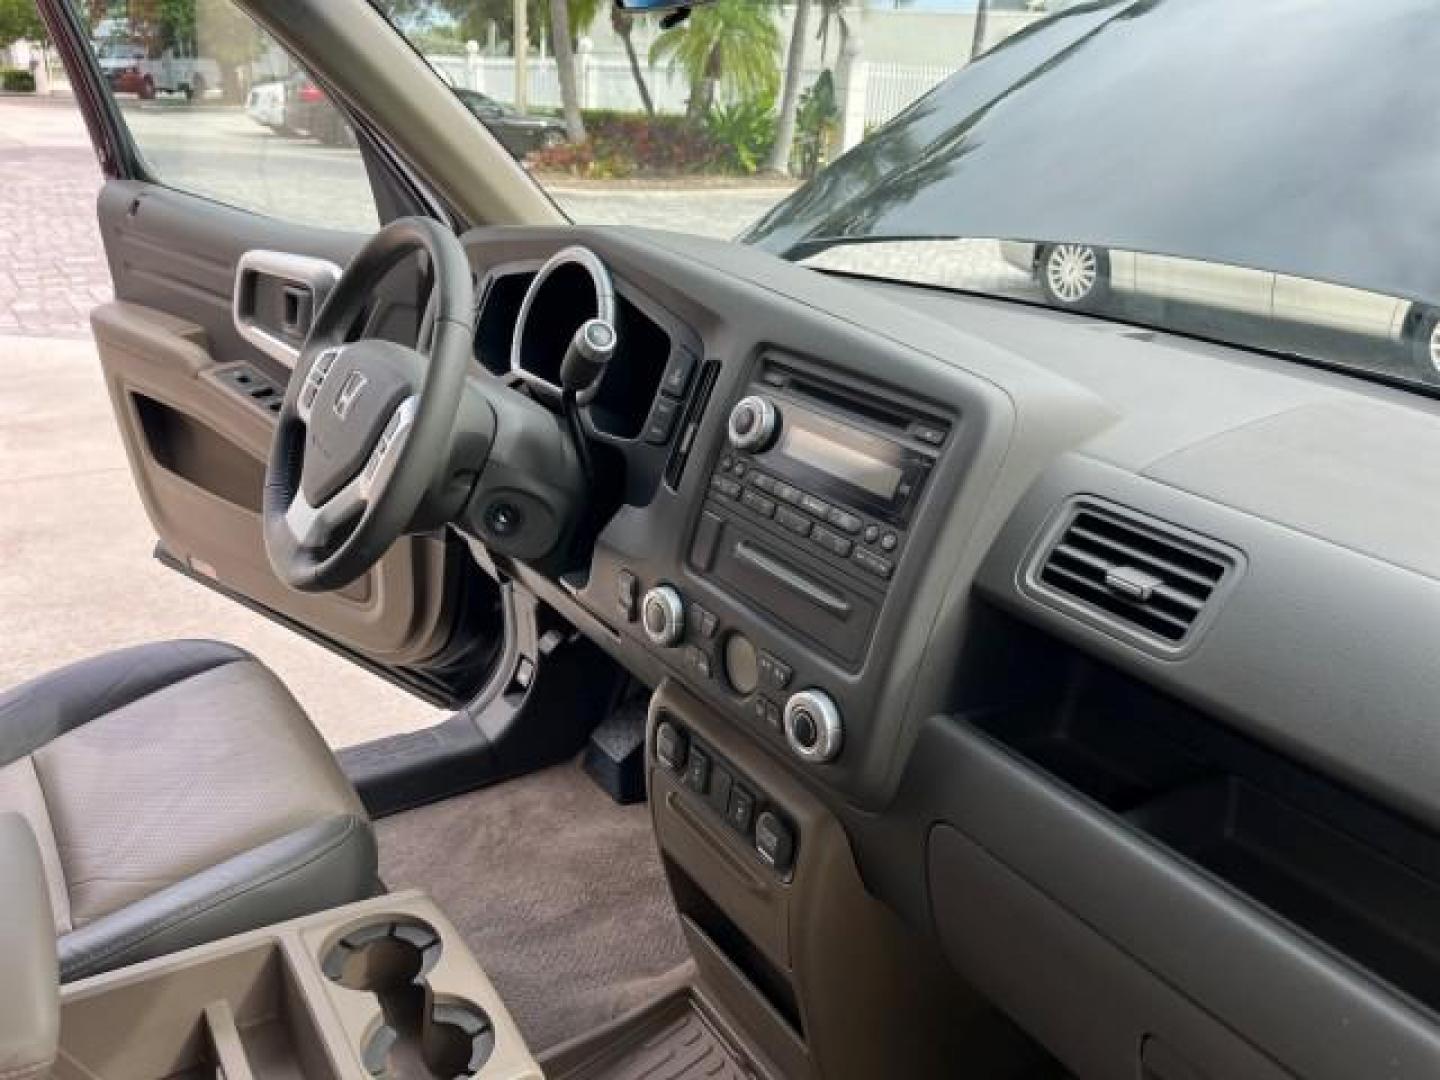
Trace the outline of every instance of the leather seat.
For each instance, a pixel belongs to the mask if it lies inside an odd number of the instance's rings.
[[[378,891],[376,845],[365,811],[327,746],[289,692],[270,671],[243,650],[215,642],[179,641],[126,649],[75,664],[0,694],[0,810],[21,812],[37,837],[53,906],[62,980],[66,981],[371,895]]]

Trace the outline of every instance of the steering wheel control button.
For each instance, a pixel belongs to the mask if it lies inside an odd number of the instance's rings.
[[[662,647],[669,647],[678,643],[683,636],[685,623],[685,608],[679,593],[670,585],[660,585],[649,590],[643,599],[641,611],[644,631],[653,643]]]
[[[786,738],[792,750],[802,759],[814,763],[821,763],[833,760],[842,748],[843,731],[839,709],[827,694],[817,689],[809,689],[792,695],[785,707],[783,720]]]
[[[655,746],[656,759],[672,772],[679,772],[685,767],[688,755],[688,739],[684,732],[669,721],[663,721],[657,726]]]
[[[794,833],[790,826],[771,810],[760,812],[755,824],[755,846],[758,856],[778,873],[785,874],[790,870],[794,858],[795,846]]]
[[[735,692],[742,696],[749,696],[760,686],[760,670],[758,653],[754,646],[743,634],[733,633],[725,640],[724,651],[724,669],[727,682]]]
[[[709,754],[699,747],[693,747],[690,751],[682,778],[682,784],[699,794],[704,795],[708,793],[710,781],[711,762]]]
[[[692,375],[696,365],[696,357],[686,349],[677,349],[663,375],[661,383],[661,393],[674,398],[683,398],[689,386]]]
[[[793,673],[791,667],[779,658],[770,653],[762,651],[758,657],[758,666],[761,683],[768,689],[778,691],[786,689],[790,683]]]
[[[728,424],[728,434],[731,445],[737,449],[758,453],[769,447],[778,431],[780,419],[778,409],[767,399],[756,394],[741,399],[732,409]]]
[[[662,445],[670,440],[679,412],[679,403],[662,396],[656,398],[645,427],[644,441],[653,445]]]

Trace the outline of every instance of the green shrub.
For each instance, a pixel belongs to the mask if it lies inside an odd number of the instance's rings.
[[[527,160],[533,167],[596,179],[734,171],[724,150],[704,128],[697,127],[680,116],[659,116],[651,118],[642,113],[624,113],[607,110],[591,110],[584,114],[588,140],[580,145],[565,143],[533,153]]]
[[[772,100],[756,100],[718,107],[706,117],[705,128],[710,137],[725,154],[732,170],[747,175],[755,174],[769,152],[776,138],[777,119]]]
[[[35,77],[29,70],[15,69],[0,69],[0,92],[34,93],[35,89]]]

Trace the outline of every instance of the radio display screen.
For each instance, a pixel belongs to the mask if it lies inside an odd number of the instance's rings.
[[[869,493],[887,502],[893,499],[905,474],[897,458],[897,447],[885,440],[831,423],[811,414],[799,415],[797,409],[788,413],[777,450],[788,458]]]

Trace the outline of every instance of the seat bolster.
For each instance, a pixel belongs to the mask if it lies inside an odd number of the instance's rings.
[[[224,664],[253,659],[248,652],[227,644],[204,640],[176,640],[123,649],[74,663],[0,693],[0,766],[13,762],[90,720],[144,698],[165,687]]]
[[[62,981],[75,979],[356,900],[379,892],[376,844],[372,828],[362,816],[342,815],[324,819],[243,853],[96,920],[60,938],[59,956]]]

